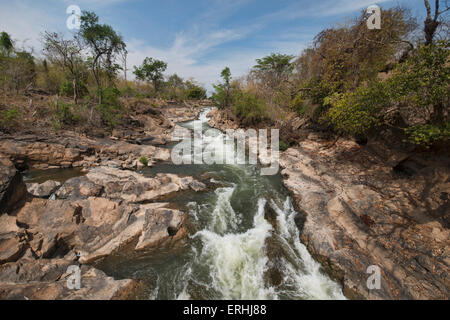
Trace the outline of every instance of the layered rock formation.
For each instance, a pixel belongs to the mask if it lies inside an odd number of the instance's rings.
[[[382,145],[362,147],[352,141],[341,139],[334,143],[311,134],[309,138],[301,142],[299,147],[290,149],[282,155],[281,163],[285,186],[291,191],[301,216],[301,238],[315,258],[320,261],[330,275],[344,284],[344,294],[351,298],[378,299],[447,299],[450,286],[449,270],[450,264],[450,243],[448,197],[450,172],[448,163],[443,159],[425,158],[412,156],[403,161],[394,169],[390,166],[406,156],[385,150],[378,155],[375,150],[381,151]],[[369,266],[378,266],[381,273],[381,290],[368,290]],[[409,163],[409,171],[400,169]]]

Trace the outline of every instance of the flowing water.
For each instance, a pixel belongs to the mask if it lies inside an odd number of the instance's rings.
[[[339,285],[329,279],[322,271],[319,264],[315,262],[299,239],[299,232],[294,219],[296,215],[292,202],[282,184],[281,176],[261,176],[257,165],[183,165],[163,164],[147,170],[143,173],[150,176],[160,172],[175,173],[194,176],[217,185],[214,191],[196,193],[190,192],[177,194],[176,198],[171,200],[186,208],[194,228],[193,233],[183,248],[166,252],[139,254],[119,254],[103,261],[99,267],[112,276],[119,278],[133,278],[143,280],[146,285],[146,291],[139,297],[146,299],[345,299]],[[203,131],[208,131],[204,143],[213,143],[224,144],[224,134],[217,130],[212,130],[207,124],[207,114],[209,110],[205,110],[200,116]],[[276,220],[271,223],[265,219],[265,212],[269,206],[276,215]],[[180,125],[193,129],[194,122],[188,122]]]

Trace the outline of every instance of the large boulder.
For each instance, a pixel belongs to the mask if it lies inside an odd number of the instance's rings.
[[[113,199],[121,199],[127,202],[139,203],[151,201],[157,199],[174,192],[191,189],[197,191],[203,190],[205,186],[199,183],[192,183],[196,181],[191,177],[180,177],[174,174],[158,174],[153,178],[149,178],[135,172],[106,167],[100,167],[92,169],[87,175],[87,178],[95,184],[103,187],[104,196]]]
[[[61,182],[55,181],[50,180],[43,183],[32,183],[26,184],[29,193],[32,195],[36,197],[43,198],[48,198],[61,186]]]

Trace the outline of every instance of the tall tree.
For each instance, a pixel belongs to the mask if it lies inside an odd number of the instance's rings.
[[[147,57],[146,57],[140,67],[134,67],[134,72],[133,72],[138,80],[152,82],[155,92],[159,92],[160,83],[164,78],[163,73],[167,68],[167,64],[163,61]]]
[[[216,104],[220,109],[224,109],[230,106],[231,102],[231,72],[229,67],[225,67],[222,71],[221,76],[224,82],[218,85],[214,85],[215,92],[212,96],[212,98]]]
[[[99,103],[102,103],[103,90],[101,80],[101,73],[103,69],[108,76],[108,80],[112,81],[112,78],[120,67],[114,62],[126,49],[126,45],[121,37],[111,26],[104,24],[99,24],[99,17],[93,12],[84,11],[81,17],[81,21],[80,34],[85,44],[90,50],[92,55],[90,60],[91,68],[93,74],[96,82],[99,96]]]
[[[272,53],[272,54],[261,59],[256,59],[257,64],[253,67],[252,72],[257,78],[267,83],[273,89],[280,85],[283,80],[291,73],[293,69],[293,65],[290,61],[295,57],[291,55],[281,54]]]
[[[56,33],[45,32],[43,40],[44,44],[44,54],[50,62],[60,66],[64,72],[68,72],[68,75],[73,84],[73,95],[74,103],[77,104],[79,95],[79,85],[82,74],[83,58],[81,54],[82,48],[76,38],[72,40],[67,40],[63,38],[63,36]]]
[[[0,35],[0,48],[8,57],[10,53],[13,50],[14,46],[13,42],[9,34],[5,32],[1,32]]]

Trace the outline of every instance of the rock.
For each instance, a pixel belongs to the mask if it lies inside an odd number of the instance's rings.
[[[0,215],[5,212],[8,212],[12,210],[18,202],[20,202],[25,196],[27,192],[25,183],[23,183],[22,176],[16,169],[13,163],[8,159],[0,155]]]
[[[18,227],[16,217],[11,216],[4,214],[0,216],[0,238],[2,239],[14,237],[17,233],[21,231],[22,230]]]
[[[195,181],[192,177],[185,177],[183,178],[173,174],[159,174],[154,178],[147,178],[142,175],[132,171],[122,170],[104,167],[99,167],[91,170],[86,177],[92,182],[103,187],[103,192],[107,198],[116,199],[122,199],[128,202],[136,202],[140,203],[157,199],[168,194],[188,189],[191,183]]]
[[[23,169],[29,169],[33,168],[37,169],[58,168],[81,167],[95,167],[104,159],[103,165],[119,168],[123,166],[126,159],[120,159],[124,156],[131,156],[135,159],[145,155],[148,158],[150,163],[157,161],[166,161],[170,159],[170,150],[149,145],[137,145],[134,138],[129,140],[134,142],[133,144],[122,140],[117,141],[110,139],[90,139],[72,132],[65,132],[60,135],[50,133],[44,136],[40,135],[12,136],[0,139],[0,154],[7,156]],[[154,135],[156,140],[164,140],[167,138]],[[169,132],[163,134],[169,138]]]
[[[142,233],[136,246],[136,250],[142,250],[152,248],[160,248],[174,245],[175,242],[187,235],[187,229],[183,226],[184,218],[183,213],[177,210],[173,210],[164,208],[155,209],[147,210],[145,217],[145,221]]]
[[[419,159],[413,160],[423,166],[413,177],[400,177],[393,172],[392,167],[402,156],[390,161],[387,155],[380,156],[372,151],[371,146],[360,146],[353,141],[342,139],[332,143],[317,135],[311,135],[309,139],[302,141],[299,148],[291,148],[282,154],[280,164],[283,168],[284,185],[291,191],[298,211],[302,213],[299,225],[302,240],[315,259],[319,261],[330,275],[343,284],[344,293],[348,298],[363,299],[447,299],[450,286],[448,275],[450,256],[447,249],[450,245],[450,233],[446,225],[448,214],[448,198],[441,195],[448,193],[450,172],[450,166],[441,159],[429,160],[428,164]],[[380,290],[368,290],[366,283],[368,277],[367,268],[373,265],[380,267],[382,279]]]
[[[17,260],[21,255],[23,252],[25,248],[25,246],[23,242],[16,238],[13,238],[9,239],[5,239],[7,240],[0,239],[0,265],[8,262],[12,262]]]
[[[75,199],[81,198],[96,197],[101,195],[103,188],[102,186],[96,184],[89,180],[86,176],[81,176],[83,177],[78,177],[67,180],[59,189],[56,193],[57,198],[62,199],[77,198]]]
[[[128,298],[138,286],[137,282],[129,279],[119,280],[115,280],[99,270],[88,266],[81,266],[81,288],[78,290],[69,288],[67,284],[68,278],[71,274],[67,273],[69,265],[78,265],[71,261],[59,259],[61,260],[34,261],[30,260],[22,262],[19,269],[13,264],[0,266],[3,270],[0,274],[0,299],[17,300],[101,300],[124,299]]]
[[[40,184],[38,183],[26,184],[29,193],[36,197],[43,198],[48,198],[61,186],[61,182],[53,181],[50,180]]]
[[[192,181],[189,185],[190,188],[196,192],[202,191],[206,189],[207,188],[205,184],[201,182],[197,181]]]
[[[15,217],[9,216],[5,214],[0,216],[0,265],[5,264],[3,263],[13,262],[19,259],[25,251],[26,247],[24,240],[25,235],[22,229],[18,227]]]

